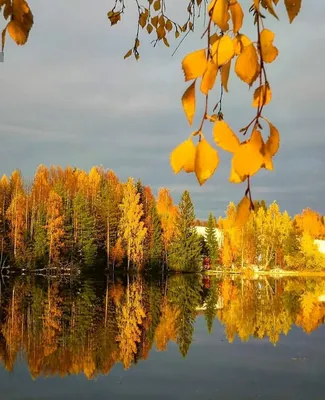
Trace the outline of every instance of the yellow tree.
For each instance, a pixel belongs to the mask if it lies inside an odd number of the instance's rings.
[[[26,215],[26,197],[24,193],[19,190],[14,193],[10,204],[8,210],[7,208],[6,216],[9,223],[9,235],[11,239],[12,246],[13,252],[15,257],[19,257],[23,255],[25,247],[25,239],[24,241],[27,226]]]
[[[49,196],[47,207],[47,229],[49,244],[49,262],[58,261],[60,255],[60,251],[64,244],[63,244],[62,240],[65,232],[64,231],[63,203],[60,195],[53,190],[51,190]]]
[[[309,208],[307,208],[302,211],[302,213],[295,216],[294,221],[297,230],[300,234],[305,233],[309,234],[313,238],[315,239],[323,237],[325,234],[325,227],[322,221],[322,218],[320,214],[314,211]]]
[[[121,211],[121,217],[119,227],[119,234],[125,244],[126,248],[128,267],[128,271],[130,266],[130,262],[134,263],[139,266],[143,257],[143,244],[147,230],[144,226],[144,224],[141,220],[143,213],[143,206],[139,203],[140,195],[137,191],[132,178],[129,178],[125,185],[122,202],[119,206]]]
[[[165,256],[167,260],[169,246],[176,233],[176,221],[178,213],[178,207],[172,203],[173,201],[170,193],[170,189],[162,188],[158,191],[157,202],[157,210],[161,220],[163,239],[165,251]]]

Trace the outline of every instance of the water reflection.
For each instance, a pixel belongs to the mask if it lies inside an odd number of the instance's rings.
[[[325,304],[320,301],[325,293],[325,279],[289,278],[276,280],[267,278],[252,280],[236,277],[203,277],[199,275],[173,275],[166,280],[134,276],[99,281],[92,279],[83,279],[60,282],[28,277],[20,277],[1,284],[0,313],[1,328],[0,339],[0,359],[7,371],[14,371],[16,360],[21,357],[26,360],[32,377],[84,373],[90,380],[100,374],[108,374],[113,366],[120,361],[127,370],[140,359],[146,359],[153,348],[165,352],[170,341],[176,342],[182,355],[186,357],[192,341],[195,319],[200,314],[204,314],[208,331],[212,332],[215,317],[224,325],[225,335],[230,343],[237,337],[244,342],[253,337],[257,339],[267,338],[276,345],[282,334],[287,334],[294,323],[308,334],[324,323]]]

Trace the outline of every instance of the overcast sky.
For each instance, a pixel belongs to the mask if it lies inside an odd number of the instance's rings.
[[[0,173],[10,174],[16,168],[20,169],[25,177],[31,177],[39,164],[64,166],[71,165],[88,170],[94,165],[102,165],[115,171],[122,180],[132,176],[151,186],[156,193],[159,187],[170,187],[175,202],[186,188],[191,192],[198,218],[206,218],[210,209],[216,216],[223,215],[229,200],[239,202],[245,190],[244,185],[233,185],[228,182],[230,157],[220,150],[221,162],[216,174],[201,188],[197,182],[195,176],[182,173],[174,175],[169,165],[169,155],[172,149],[189,135],[193,129],[188,125],[181,106],[181,97],[186,87],[181,68],[181,60],[188,52],[204,47],[199,38],[203,30],[203,21],[197,25],[198,33],[187,38],[172,58],[176,43],[172,40],[169,50],[162,43],[153,48],[150,42],[154,37],[143,34],[141,40],[141,58],[138,63],[132,58],[124,61],[123,56],[131,48],[136,28],[133,0],[125,0],[130,4],[123,22],[117,26],[111,27],[106,15],[114,0],[97,0],[93,2],[82,0],[58,0],[54,1],[30,0],[35,22],[27,45],[19,47],[7,38],[4,63],[0,65],[0,133],[1,137],[0,158]],[[275,171],[263,171],[252,179],[254,199],[277,200],[282,210],[287,210],[292,215],[308,206],[325,214],[325,146],[324,121],[325,90],[324,77],[325,2],[319,0],[303,1],[303,9],[291,26],[283,10],[279,11],[280,22],[269,16],[265,26],[276,31],[275,43],[280,53],[276,61],[266,67],[273,92],[273,101],[265,110],[265,114],[279,130],[281,135],[281,148],[274,160]],[[223,109],[225,118],[235,131],[246,125],[255,114],[250,105],[252,93],[237,77],[232,76],[229,85],[230,93],[225,97]],[[174,5],[171,16],[182,20],[182,0],[171,0]],[[254,38],[253,30],[248,23],[243,32]],[[211,139],[211,125],[207,123],[205,133]],[[249,8],[251,1],[242,0],[245,11]]]

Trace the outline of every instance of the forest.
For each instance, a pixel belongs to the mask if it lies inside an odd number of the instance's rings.
[[[34,277],[19,276],[4,286],[0,283],[1,292],[0,303],[0,361],[8,371],[14,371],[16,362],[25,359],[32,377],[77,375],[82,373],[90,380],[102,374],[108,374],[116,363],[121,363],[126,370],[133,365],[147,360],[151,351],[165,352],[169,346],[175,346],[184,358],[190,350],[197,318],[201,319],[200,323],[210,334],[219,323],[223,324],[225,338],[230,344],[236,339],[246,342],[250,339],[261,340],[265,339],[276,345],[282,335],[287,335],[295,324],[308,334],[317,329],[325,320],[325,303],[318,300],[325,291],[324,281],[320,278],[295,277],[276,279],[261,277],[256,281],[237,276],[205,276],[201,274],[174,274],[169,277],[155,279],[139,274],[129,277],[123,276],[114,280],[70,279],[63,281]]]
[[[0,182],[0,242],[1,252],[0,265],[2,274],[12,270],[25,271],[51,271],[58,274],[81,270],[85,268],[136,271],[155,271],[161,273],[171,271],[196,272],[202,270],[204,262],[208,259],[209,268],[224,271],[237,271],[248,266],[259,266],[267,270],[275,267],[290,270],[307,271],[320,271],[325,269],[325,256],[319,252],[315,239],[325,238],[324,216],[308,208],[292,218],[286,211],[282,212],[276,202],[268,205],[263,201],[254,201],[254,209],[247,218],[242,218],[241,204],[229,203],[224,216],[216,216],[210,213],[206,221],[197,221],[189,191],[184,191],[178,204],[174,204],[170,190],[162,187],[155,196],[150,187],[143,185],[141,181],[130,178],[125,182],[121,181],[113,171],[94,166],[88,173],[78,168],[40,165],[32,180],[25,180],[19,170],[14,171],[8,179],[4,174]],[[198,235],[195,225],[206,225],[206,237]]]

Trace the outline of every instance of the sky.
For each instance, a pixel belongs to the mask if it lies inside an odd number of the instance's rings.
[[[200,36],[204,30],[204,21],[197,22],[196,33],[188,36],[172,57],[178,42],[170,38],[171,48],[166,48],[162,43],[153,48],[151,42],[154,36],[141,35],[140,60],[122,58],[133,45],[136,29],[134,0],[125,0],[128,5],[123,22],[111,27],[106,14],[113,7],[114,0],[97,0],[93,2],[82,0],[58,0],[51,2],[40,0],[29,0],[34,16],[34,24],[27,44],[19,48],[8,36],[5,51],[5,62],[0,64],[0,94],[1,98],[0,119],[0,172],[9,175],[18,167],[26,178],[32,177],[38,165],[69,165],[88,170],[96,164],[114,170],[123,181],[131,176],[152,187],[155,193],[161,186],[170,188],[174,201],[178,202],[183,190],[189,190],[194,203],[197,217],[205,219],[210,211],[217,217],[223,215],[229,201],[238,202],[244,194],[245,184],[236,185],[229,183],[230,155],[220,150],[220,164],[213,177],[200,188],[194,174],[174,174],[169,164],[169,155],[173,148],[188,137],[198,126],[203,110],[200,100],[193,127],[189,126],[182,109],[181,97],[188,85],[184,80],[180,62],[186,54],[203,47]],[[323,77],[325,26],[322,19],[325,14],[325,2],[319,0],[303,1],[302,11],[290,26],[282,4],[278,5],[280,22],[268,16],[264,25],[276,32],[275,43],[279,50],[279,57],[266,67],[273,95],[272,101],[265,109],[264,115],[278,128],[281,136],[281,147],[274,159],[274,172],[263,170],[252,178],[252,198],[270,203],[276,200],[282,210],[287,210],[292,216],[308,206],[325,215],[325,145],[324,124],[325,85]],[[224,97],[223,110],[225,119],[236,132],[251,120],[255,111],[251,106],[252,91],[234,75],[230,75],[229,93]],[[170,0],[170,16],[177,20],[184,21],[184,1]],[[247,11],[246,21],[242,32],[253,38],[254,31]],[[212,142],[212,124],[206,123],[204,130],[205,136]],[[241,0],[242,7],[246,12],[252,1]],[[0,29],[5,26],[1,16]],[[214,93],[218,99],[218,88]]]

